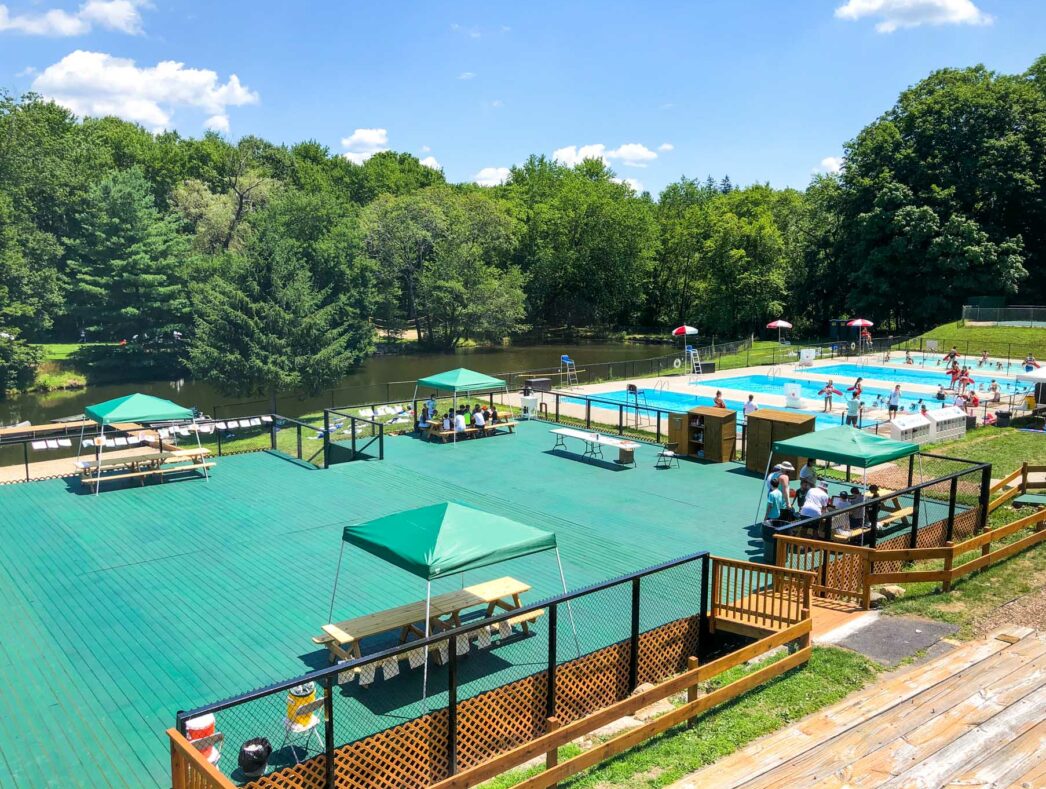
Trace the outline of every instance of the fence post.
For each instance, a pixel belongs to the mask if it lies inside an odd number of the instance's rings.
[[[303,454],[301,426],[300,424],[296,424],[297,440],[297,458],[302,459]]]
[[[556,693],[557,643],[558,603],[552,603],[549,607],[549,623],[547,673],[545,714],[548,719],[555,719],[556,707],[555,701]]]
[[[624,421],[623,410],[624,407],[622,403],[619,407],[618,434],[621,435],[623,434],[623,425]]]
[[[215,434],[216,432],[217,448],[217,453],[218,457],[222,457],[222,445],[221,430],[216,427]]]
[[[457,635],[450,639],[449,648],[448,671],[448,703],[447,712],[448,734],[447,738],[448,758],[448,777],[457,773],[457,694],[458,689],[457,666],[458,661],[457,654]]]
[[[911,454],[913,455],[909,455],[909,459],[907,481],[907,486],[910,487],[913,485],[914,471],[914,462],[915,454]]]
[[[325,690],[324,701],[325,734],[326,770],[326,783],[327,789],[334,789],[335,783],[334,754],[334,724],[333,695],[335,674],[329,674],[325,679],[324,686]]]
[[[589,429],[591,426],[591,400],[586,398],[586,411],[585,409],[586,417],[586,429]]]
[[[696,683],[687,687],[687,702],[690,703],[697,700],[699,691],[698,685]],[[698,668],[699,662],[698,658],[690,655],[687,660],[687,672],[692,671]],[[685,724],[686,728],[692,728],[694,723],[694,718],[688,718]]]
[[[661,413],[659,409],[656,413],[656,443],[661,443]]]
[[[979,533],[987,527],[988,511],[990,500],[991,472],[992,467],[989,463],[982,471],[982,475],[979,502],[980,510],[976,529],[976,533]]]
[[[555,422],[558,423],[560,422],[560,396],[557,392],[555,395]]]
[[[910,541],[909,547],[913,549],[917,547],[920,505],[922,488],[917,488],[914,493],[912,508],[911,522]]]
[[[323,424],[324,428],[323,437],[323,469],[329,468],[330,436],[330,411],[325,408],[323,415]]]
[[[638,660],[639,642],[641,577],[635,577],[632,581],[631,625],[629,669],[628,680],[629,693],[634,691],[638,684]]]
[[[954,544],[949,533],[949,537],[944,546],[950,551],[945,557],[944,570],[947,575],[942,583],[942,592],[949,592],[951,588],[951,575],[953,567],[954,557],[954,553],[953,548]]]
[[[380,423],[379,428],[379,460],[384,460],[384,423]]]
[[[703,646],[706,644],[705,639],[710,635],[709,618],[709,593],[711,564],[709,555],[705,554],[702,558],[700,603],[701,608],[700,615],[698,650],[699,656]]]
[[[28,450],[28,442],[23,442],[23,452],[25,468],[26,478],[26,482],[30,481],[30,472]]]
[[[949,503],[948,517],[947,519],[945,540],[949,543],[953,540],[953,536],[956,506],[958,477],[953,477],[950,482]]]
[[[871,506],[871,516],[870,520],[871,524],[870,531],[870,547],[874,549],[876,547],[878,535],[878,519],[880,507],[880,503],[877,499]]]
[[[277,433],[276,414],[270,414],[272,420],[270,424],[270,445],[272,450],[277,450]]]
[[[350,417],[350,427],[352,431],[351,440],[351,460],[355,460],[357,452],[356,445],[356,417]]]

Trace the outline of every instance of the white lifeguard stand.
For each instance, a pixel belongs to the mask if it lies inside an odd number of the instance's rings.
[[[803,402],[801,396],[801,384],[795,383],[784,383],[785,404],[786,408],[803,409]]]
[[[691,379],[699,378],[703,372],[701,363],[699,350],[693,346],[687,345],[685,348],[686,362],[689,373]]]
[[[942,408],[929,410],[927,415],[933,426],[933,441],[937,442],[945,440],[950,440],[964,436],[966,431],[966,421],[967,415],[964,410],[956,406],[947,406]]]
[[[562,354],[560,360],[559,372],[560,376],[560,385],[569,388],[577,387],[579,384],[575,362],[566,354]]]
[[[933,438],[933,426],[929,418],[917,413],[897,416],[890,423],[890,434],[892,439],[920,445],[931,442]]]
[[[637,427],[644,425],[650,424],[649,409],[646,398],[645,391],[630,383],[626,388],[626,398],[627,408],[634,413],[634,426]]]
[[[799,367],[811,367],[816,358],[817,349],[813,348],[801,348],[799,354],[799,361],[796,366]]]

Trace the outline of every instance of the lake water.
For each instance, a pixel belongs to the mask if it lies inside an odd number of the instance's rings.
[[[539,369],[556,370],[561,354],[568,354],[582,372],[582,382],[590,377],[638,376],[656,372],[656,364],[643,364],[636,361],[671,354],[671,345],[591,343],[468,349],[446,354],[410,353],[372,357],[358,370],[341,381],[334,390],[327,390],[314,397],[283,396],[278,399],[278,412],[287,416],[298,416],[334,406],[408,398],[413,395],[415,379],[460,366],[493,375]],[[93,385],[84,390],[22,395],[0,402],[0,424],[8,425],[27,420],[37,425],[61,417],[82,413],[85,406],[136,392],[162,397],[211,415],[232,416],[261,413],[269,410],[268,401],[263,399],[238,406],[245,398],[224,396],[210,385],[187,377],[183,379]]]

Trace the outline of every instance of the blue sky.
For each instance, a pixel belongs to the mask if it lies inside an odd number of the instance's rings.
[[[17,93],[34,88],[81,113],[115,113],[153,129],[171,128],[192,136],[210,125],[231,137],[255,134],[280,143],[312,139],[359,159],[384,148],[407,151],[442,167],[450,181],[492,181],[531,153],[554,154],[569,162],[584,154],[603,155],[619,175],[655,192],[680,176],[729,175],[734,182],[804,187],[825,159],[842,155],[842,144],[892,104],[899,92],[937,67],[982,64],[1004,72],[1021,72],[1046,49],[1046,2],[1007,0],[739,0],[667,3],[317,2],[154,0],[4,0],[0,5],[0,85]]]

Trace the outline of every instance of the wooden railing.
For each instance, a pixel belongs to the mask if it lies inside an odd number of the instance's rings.
[[[777,567],[713,556],[713,577],[710,616],[710,628],[713,632],[717,629],[756,637],[785,628],[801,621],[809,615],[811,590],[816,576],[803,568]]]
[[[987,511],[991,512],[1006,503],[1030,490],[1041,489],[1046,489],[1046,482],[1033,481],[1029,479],[1029,474],[1046,472],[1046,465],[1034,465],[1024,462],[1021,467],[1012,472],[1005,477],[992,484],[989,490],[991,495],[1004,491],[998,497],[990,501]],[[1006,487],[1018,479],[1022,481],[1010,489]]]
[[[855,601],[867,606],[870,591],[865,579],[869,571],[869,549],[840,543],[827,543],[822,541],[781,535],[776,542],[776,564],[781,567],[812,572],[815,577],[812,586],[814,596]]]
[[[884,549],[844,545],[777,534],[776,562],[783,567],[814,570],[819,580],[813,584],[814,594],[824,596],[847,595],[859,600],[862,607],[869,608],[872,587],[880,584],[928,581],[941,583],[943,591],[948,591],[957,579],[999,562],[1046,540],[1046,508],[1006,525],[986,531],[960,542],[938,547],[898,549]],[[905,569],[876,573],[875,568],[878,563],[907,563],[942,560],[944,568],[927,570]],[[1031,533],[992,551],[991,545],[1030,527]],[[957,565],[961,558],[979,549],[981,556]],[[840,577],[846,586],[839,584]]]
[[[696,716],[808,661],[812,650],[810,642],[811,623],[808,610],[805,618],[720,659],[699,666],[693,656],[686,671],[645,691],[636,694],[587,716],[561,726],[553,720],[547,733],[525,744],[433,785],[431,789],[468,789],[544,754],[546,759],[546,770],[515,785],[516,789],[546,789],[569,777],[598,764],[680,724],[690,725]],[[688,694],[686,703],[598,745],[566,761],[558,762],[557,749],[610,723],[684,691]],[[742,678],[703,696],[699,696],[699,684],[782,645],[797,641],[798,650],[783,659],[761,668]]]
[[[172,728],[166,731],[170,741],[172,789],[236,789],[236,785],[229,780],[212,764],[182,735],[176,729]]]

